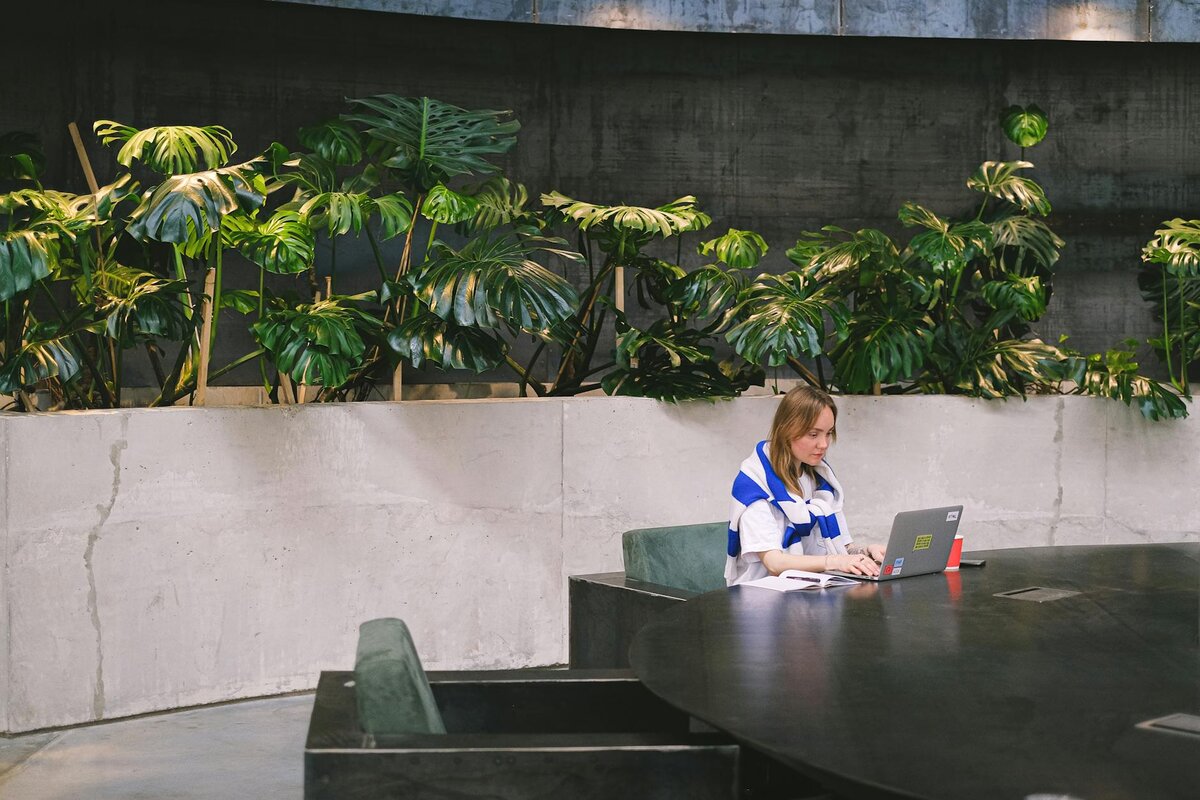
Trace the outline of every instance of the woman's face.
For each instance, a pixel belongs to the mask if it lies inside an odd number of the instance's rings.
[[[811,429],[791,441],[791,450],[794,457],[804,463],[814,467],[819,465],[832,441],[835,419],[832,410],[828,408],[823,408]]]

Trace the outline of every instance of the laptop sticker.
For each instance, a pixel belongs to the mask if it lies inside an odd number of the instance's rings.
[[[959,518],[959,511],[952,511],[947,513],[946,521],[948,522],[958,520]]]
[[[894,569],[892,565],[888,565],[883,568],[883,574],[888,575],[893,574]]]
[[[918,536],[915,541],[913,551],[915,552],[928,549],[931,547],[933,536],[929,534]]]
[[[898,569],[903,567],[904,561],[904,557],[897,557],[894,562],[894,567]]]
[[[893,576],[897,576],[901,574],[902,570],[903,569],[897,568],[893,570],[892,574]]]

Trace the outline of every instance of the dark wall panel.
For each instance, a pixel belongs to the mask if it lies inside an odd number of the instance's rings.
[[[513,109],[525,128],[506,166],[535,193],[555,189],[586,200],[654,205],[691,193],[714,215],[716,234],[731,226],[758,230],[771,242],[770,268],[787,267],[783,254],[801,231],[831,223],[899,232],[894,212],[908,198],[949,214],[972,202],[964,180],[981,160],[1019,157],[1000,135],[995,119],[1006,104],[1036,102],[1049,112],[1049,140],[1028,153],[1056,208],[1052,223],[1069,242],[1061,266],[1073,295],[1058,294],[1041,330],[1050,338],[1067,331],[1080,348],[1102,349],[1124,336],[1153,332],[1134,285],[1139,249],[1162,218],[1200,214],[1200,45],[855,38],[622,31],[410,16],[269,2],[127,2],[108,4],[48,0],[24,11],[27,35],[6,40],[8,72],[0,90],[0,129],[31,129],[43,135],[53,167],[50,184],[84,189],[64,125],[109,117],[137,126],[174,123],[225,124],[249,157],[277,137],[293,142],[296,127],[343,110],[343,98],[382,92],[429,95],[465,106]],[[111,173],[112,155],[93,143],[89,148],[102,179]]]

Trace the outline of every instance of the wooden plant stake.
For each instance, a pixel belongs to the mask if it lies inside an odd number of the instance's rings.
[[[212,300],[215,290],[216,271],[213,267],[206,271],[201,311],[202,327],[200,346],[200,356],[194,405],[201,406],[205,405],[211,341],[210,341],[213,305]]]
[[[619,312],[624,312],[625,306],[625,268],[622,266],[617,266],[615,270],[614,292],[616,307]]]
[[[278,399],[280,405],[286,405],[295,404],[296,400],[291,379],[284,371],[278,371],[279,381],[279,386]]]
[[[78,127],[73,120],[68,126],[69,132],[73,141],[76,152],[82,166],[87,184],[91,193],[94,194],[98,193],[99,188],[92,168],[81,138]]]

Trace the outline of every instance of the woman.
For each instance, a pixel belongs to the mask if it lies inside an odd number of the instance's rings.
[[[843,491],[824,456],[836,437],[836,406],[828,393],[806,385],[790,390],[780,403],[773,420],[768,440],[758,444],[754,453],[744,461],[734,483],[725,578],[729,586],[794,569],[815,572],[833,570],[862,575],[877,575],[885,549],[878,545],[854,545],[843,514]]]

